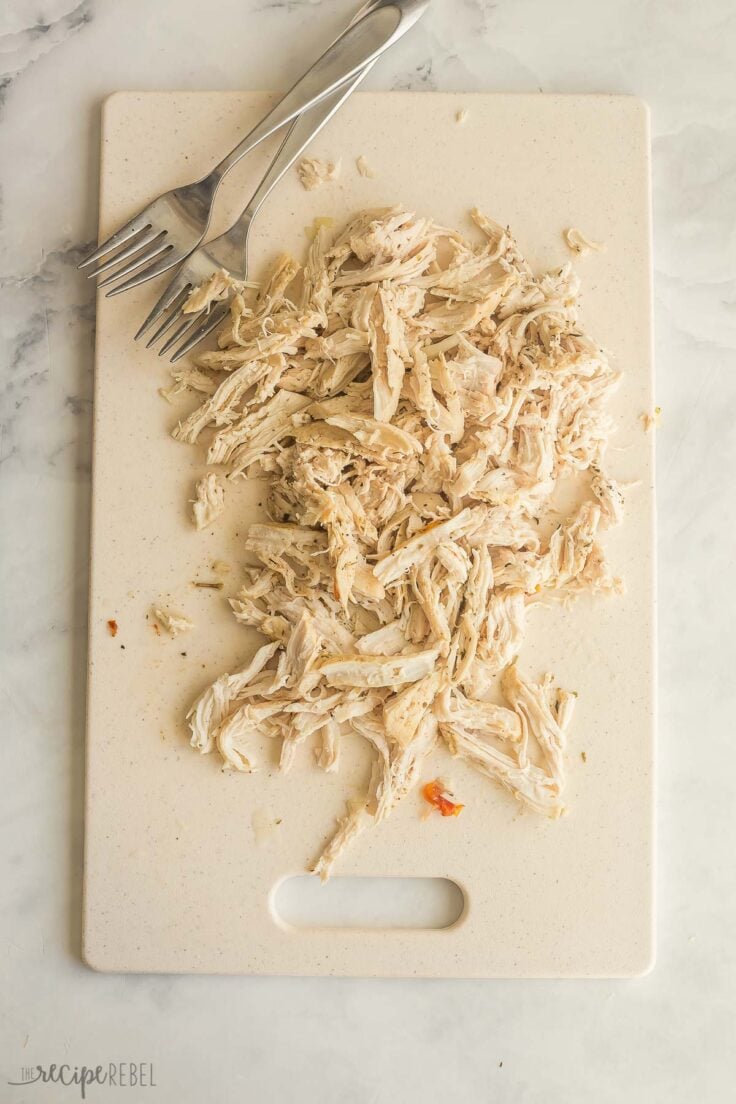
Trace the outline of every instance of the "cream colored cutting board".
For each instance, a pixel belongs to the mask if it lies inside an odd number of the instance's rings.
[[[533,678],[552,670],[560,685],[579,692],[568,757],[567,817],[552,822],[522,811],[510,796],[441,751],[425,773],[448,777],[467,808],[459,819],[420,818],[421,799],[414,793],[378,828],[362,835],[338,865],[336,875],[447,876],[461,886],[467,903],[459,923],[446,930],[291,930],[274,919],[269,901],[281,878],[303,872],[331,833],[346,796],[364,784],[369,758],[357,739],[349,740],[338,776],[322,774],[307,747],[288,776],[275,772],[273,746],[254,748],[262,769],[252,776],[228,775],[190,749],[182,716],[191,701],[213,678],[247,660],[257,638],[235,625],[224,598],[235,589],[243,533],[258,511],[259,487],[247,485],[231,495],[222,527],[199,535],[189,521],[188,500],[202,468],[202,454],[172,441],[167,432],[192,402],[172,408],[156,392],[169,378],[162,362],[130,339],[163,283],[99,303],[96,363],[84,934],[85,961],[100,970],[507,977],[629,976],[645,972],[653,961],[653,740],[654,712],[653,445],[639,418],[652,404],[648,113],[635,99],[600,96],[455,95],[398,92],[356,94],[313,146],[314,155],[343,159],[338,183],[307,194],[291,171],[265,206],[252,237],[252,274],[278,250],[304,251],[306,226],[318,215],[346,216],[361,207],[401,203],[472,233],[466,212],[474,204],[511,227],[534,267],[556,266],[570,259],[561,234],[570,225],[607,244],[605,252],[579,260],[584,323],[626,374],[613,406],[619,427],[609,464],[614,475],[637,484],[630,489],[625,526],[605,537],[608,555],[628,586],[625,598],[534,613],[520,665]],[[119,93],[104,105],[100,234],[107,235],[159,192],[200,175],[260,117],[273,97],[251,93]],[[192,616],[197,629],[174,640],[156,635],[145,614],[164,601]],[[233,212],[261,175],[274,149],[270,144],[248,160],[220,206]],[[224,591],[195,589],[191,581],[212,579],[215,558],[234,565]],[[362,153],[376,172],[373,180],[358,176],[354,159]],[[265,839],[257,827],[265,818],[282,822]],[[114,617],[120,629],[113,639],[105,623]]]

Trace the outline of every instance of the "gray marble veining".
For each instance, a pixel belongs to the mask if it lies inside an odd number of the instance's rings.
[[[94,315],[93,291],[76,273],[76,261],[95,237],[99,100],[114,88],[283,88],[302,59],[315,55],[354,7],[336,0],[222,0],[213,19],[196,0],[6,0],[0,8],[0,579],[0,731],[2,735],[3,943],[5,980],[0,993],[0,1098],[11,1100],[78,1099],[78,1089],[5,1087],[26,1064],[152,1061],[158,1078],[151,1099],[412,1104],[448,1093],[470,1102],[723,1103],[733,1088],[730,1028],[736,1010],[734,930],[736,899],[732,857],[734,647],[732,641],[736,376],[736,10],[730,0],[615,0],[595,6],[587,0],[438,0],[413,34],[371,74],[367,87],[463,90],[631,92],[652,106],[656,340],[661,421],[658,436],[661,616],[660,885],[659,962],[653,975],[632,983],[400,983],[96,976],[77,960],[80,884],[90,416]]]

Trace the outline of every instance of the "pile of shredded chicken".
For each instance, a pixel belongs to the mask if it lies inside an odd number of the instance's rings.
[[[239,622],[256,628],[267,640],[243,669],[221,677],[199,697],[188,714],[194,747],[203,753],[218,752],[227,768],[250,772],[249,744],[264,733],[279,740],[281,769],[289,770],[300,743],[316,737],[319,766],[335,772],[346,733],[357,733],[375,749],[375,767],[368,792],[349,807],[314,868],[324,878],[347,843],[365,826],[382,820],[419,780],[424,759],[438,743],[504,788],[528,808],[554,818],[563,811],[565,740],[575,695],[553,686],[551,678],[530,682],[516,667],[529,610],[536,602],[618,590],[599,543],[600,532],[621,519],[622,493],[601,467],[612,426],[604,402],[619,379],[596,344],[581,332],[577,319],[578,280],[570,266],[535,277],[510,232],[473,210],[481,244],[402,209],[362,211],[337,234],[320,224],[302,270],[289,256],[280,257],[258,294],[237,285],[218,348],[176,374],[176,385],[205,393],[203,404],[178,425],[173,436],[192,445],[207,434],[207,460],[219,473],[201,481],[195,516],[208,519],[223,507],[222,480],[266,479],[268,521],[251,525],[244,547],[252,562],[232,609]],[[569,515],[555,518],[553,497],[559,479],[574,475],[581,484],[583,502]]]

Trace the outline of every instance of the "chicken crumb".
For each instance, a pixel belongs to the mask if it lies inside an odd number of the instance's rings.
[[[333,162],[312,158],[304,158],[299,163],[297,167],[298,178],[305,190],[311,191],[337,179],[340,172],[341,161]]]
[[[645,412],[640,415],[640,419],[642,423],[645,432],[649,432],[658,427],[660,423],[661,407],[657,406],[654,409],[653,413]]]
[[[194,626],[192,621],[182,614],[158,607],[153,607],[152,612],[156,620],[154,627],[156,623],[173,637],[177,636],[179,633],[191,630]]]
[[[201,530],[209,526],[224,510],[225,491],[222,482],[216,474],[209,472],[196,484],[196,497],[192,505],[192,512],[196,528]]]
[[[456,121],[459,125],[463,125],[467,121],[468,115],[468,110],[465,108],[460,108],[456,113],[455,117]]]
[[[359,173],[362,177],[373,179],[376,176],[374,171],[364,156],[360,155],[356,160],[356,166]]]
[[[563,234],[566,243],[571,250],[579,256],[583,256],[590,252],[595,252],[599,253],[605,250],[605,244],[587,238],[577,228],[569,228]]]
[[[271,818],[267,812],[261,808],[256,808],[251,815],[251,826],[255,843],[260,845],[270,837],[281,822],[281,820]]]
[[[107,627],[109,632],[112,637],[116,637],[118,630],[118,625],[116,619],[111,619],[107,621]]]

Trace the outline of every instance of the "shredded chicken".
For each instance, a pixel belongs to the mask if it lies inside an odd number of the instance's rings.
[[[191,366],[187,366],[171,371],[174,382],[169,388],[159,388],[159,393],[168,403],[173,403],[174,399],[190,390],[204,394],[213,394],[217,388],[217,382],[207,373]]]
[[[195,289],[190,293],[182,307],[182,314],[194,313],[209,309],[212,304],[223,300],[228,297],[230,290],[238,286],[235,281],[226,270],[220,269],[212,275],[206,283]]]
[[[190,444],[207,435],[207,458],[228,480],[265,479],[267,521],[250,525],[243,546],[249,561],[231,608],[238,622],[258,630],[268,641],[236,675],[224,675],[203,692],[189,713],[193,745],[204,753],[217,750],[227,768],[248,772],[254,733],[279,740],[281,770],[288,770],[308,740],[323,770],[338,770],[341,739],[353,732],[373,749],[374,771],[366,793],[353,801],[313,869],[325,878],[350,839],[385,817],[420,779],[423,761],[439,743],[535,812],[554,818],[562,813],[566,742],[575,696],[546,677],[537,684],[517,667],[529,612],[538,602],[619,591],[600,542],[607,529],[621,520],[624,497],[603,466],[612,425],[605,402],[620,379],[599,347],[581,331],[577,311],[578,280],[570,266],[535,276],[508,230],[474,210],[481,244],[398,207],[360,212],[338,231],[320,219],[298,282],[296,262],[281,256],[258,294],[236,286],[218,350],[200,355],[195,379],[212,379],[202,404],[177,427],[173,436]],[[582,499],[550,532],[546,520],[560,479],[577,481]],[[199,486],[194,515],[208,525],[223,504],[219,477],[210,472]]]
[[[305,189],[310,191],[336,179],[340,171],[340,162],[331,162],[314,158],[304,158],[297,164],[297,172],[300,182]]]

